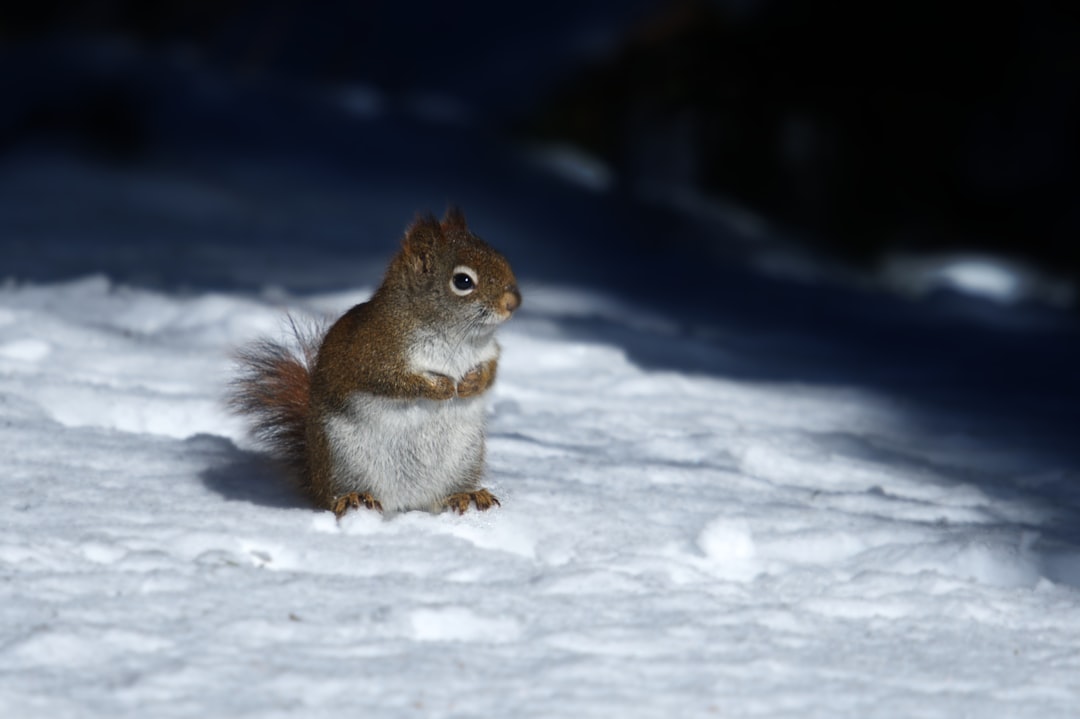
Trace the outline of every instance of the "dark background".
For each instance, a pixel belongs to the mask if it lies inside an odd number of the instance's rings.
[[[189,1],[69,1],[4,4],[0,9],[1,65],[0,149],[9,152],[42,142],[112,163],[134,163],[164,147],[294,148],[298,154],[339,154],[294,127],[329,122],[301,101],[270,109],[266,97],[282,87],[295,94],[354,83],[377,88],[390,102],[423,99],[447,117],[468,117],[476,134],[571,143],[605,160],[615,171],[615,192],[661,205],[673,192],[689,191],[744,207],[823,256],[857,267],[872,267],[891,251],[983,250],[1023,260],[1061,277],[1080,275],[1080,225],[1077,129],[1080,125],[1080,33],[1069,4],[1041,0],[970,5],[922,1],[859,3],[769,0],[501,3],[413,3]],[[233,99],[216,104],[192,89],[191,70],[227,78]],[[127,60],[109,60],[101,46],[122,45]],[[731,237],[719,232],[705,241],[724,246]]]

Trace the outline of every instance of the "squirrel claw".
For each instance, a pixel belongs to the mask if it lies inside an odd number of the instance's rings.
[[[501,506],[501,502],[492,494],[486,489],[480,489],[473,492],[464,492],[453,494],[443,500],[444,506],[455,511],[460,515],[464,514],[471,503],[475,504],[478,511],[485,511],[496,505]]]
[[[382,511],[382,506],[380,502],[372,497],[369,493],[360,493],[353,492],[338,497],[333,501],[331,509],[339,520],[351,509],[358,509],[362,506],[368,509],[374,509]]]

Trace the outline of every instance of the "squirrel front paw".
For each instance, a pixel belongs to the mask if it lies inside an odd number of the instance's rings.
[[[488,388],[484,381],[484,370],[482,365],[473,369],[469,370],[469,374],[464,376],[458,384],[458,397],[474,397]]]
[[[486,391],[492,383],[492,373],[486,364],[481,364],[469,371],[461,380],[457,385],[457,396],[461,398],[469,398],[480,394]]]
[[[423,389],[423,397],[427,399],[436,400],[447,400],[455,397],[456,391],[456,386],[453,380],[449,377],[444,375],[429,373],[424,376],[427,382],[427,386]]]
[[[467,510],[470,504],[473,503],[479,511],[485,511],[496,505],[501,506],[500,501],[486,489],[480,489],[473,492],[463,492],[454,494],[449,496],[443,500],[444,507],[448,508],[460,514],[464,514]]]
[[[335,498],[331,506],[331,509],[339,520],[351,509],[358,509],[362,506],[368,509],[374,509],[382,511],[382,507],[381,503],[368,493],[362,493],[352,492]]]

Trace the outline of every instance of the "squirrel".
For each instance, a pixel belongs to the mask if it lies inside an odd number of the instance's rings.
[[[465,512],[472,503],[481,512],[501,502],[480,484],[485,462],[485,408],[483,396],[495,379],[499,349],[493,333],[521,305],[521,295],[508,260],[469,230],[462,212],[452,206],[441,221],[422,214],[409,226],[380,286],[369,301],[353,306],[324,333],[304,331],[293,325],[300,352],[266,338],[238,352],[239,373],[232,384],[228,402],[235,413],[248,416],[253,434],[296,477],[317,506],[333,511],[339,519],[350,510],[364,507],[389,513],[412,510]]]

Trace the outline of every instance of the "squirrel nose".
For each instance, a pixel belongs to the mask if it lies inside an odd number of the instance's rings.
[[[516,285],[511,285],[506,288],[500,303],[503,311],[509,314],[515,311],[521,305],[521,295]]]

